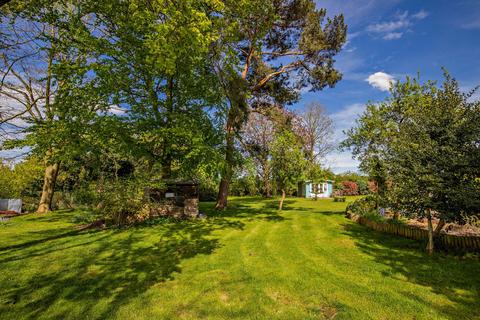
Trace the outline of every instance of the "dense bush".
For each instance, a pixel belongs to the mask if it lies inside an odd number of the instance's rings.
[[[372,196],[367,196],[362,198],[361,198],[349,204],[346,209],[346,213],[349,214],[355,214],[363,216],[378,215],[376,211],[376,201],[374,197]]]
[[[357,181],[358,189],[358,194],[361,195],[365,195],[369,194],[368,182],[364,180],[359,180]]]
[[[340,185],[342,187],[336,191],[339,196],[348,196],[357,195],[359,194],[358,189],[358,185],[356,182],[352,181],[342,181]]]
[[[153,206],[148,193],[148,188],[160,188],[164,186],[159,184],[158,186],[150,184],[142,179],[129,179],[112,181],[103,185],[99,191],[95,211],[109,221],[117,225],[129,224],[147,219],[150,215],[150,210]]]
[[[259,194],[259,188],[257,187],[257,183],[255,177],[253,176],[243,176],[245,177],[240,177],[233,180],[230,187],[231,189],[231,193],[232,195],[241,196],[253,196]]]
[[[205,177],[199,181],[199,200],[202,201],[215,201],[217,197],[218,191],[218,181],[215,181],[217,180],[211,178]]]
[[[43,171],[44,170],[42,164],[34,158],[30,158],[20,163],[16,164],[14,168],[0,162],[0,198],[15,198],[34,197],[38,197],[38,191],[40,191],[42,187]],[[38,198],[34,201],[37,202]]]

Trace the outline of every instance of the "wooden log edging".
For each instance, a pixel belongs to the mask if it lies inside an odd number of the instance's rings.
[[[366,217],[347,212],[346,217],[353,221],[379,232],[397,235],[406,238],[426,242],[428,238],[428,231],[423,229],[412,227],[407,225],[384,222],[380,222],[374,221]],[[435,240],[435,245],[440,248],[448,251],[461,252],[480,252],[480,236],[460,236],[441,233]]]

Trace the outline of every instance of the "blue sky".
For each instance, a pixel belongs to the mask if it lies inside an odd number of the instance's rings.
[[[337,141],[342,139],[342,131],[352,126],[356,118],[363,112],[365,103],[382,100],[387,96],[389,79],[404,79],[406,75],[415,76],[418,72],[423,80],[431,79],[439,81],[442,77],[442,66],[446,67],[451,74],[459,81],[462,88],[466,90],[480,84],[480,0],[461,0],[457,1],[435,0],[424,1],[378,0],[329,0],[317,2],[318,7],[326,7],[328,15],[343,13],[349,27],[347,44],[337,58],[337,67],[343,74],[343,80],[334,88],[315,93],[304,93],[299,103],[293,107],[300,110],[305,105],[312,101],[320,102],[327,110],[335,123],[335,137]],[[336,173],[351,170],[358,170],[356,161],[352,160],[350,153],[336,151],[327,157],[325,165],[331,167]]]

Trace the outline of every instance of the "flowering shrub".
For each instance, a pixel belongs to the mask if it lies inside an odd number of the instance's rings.
[[[356,182],[350,181],[343,181],[342,184],[342,195],[347,196],[354,195],[358,195],[358,185]]]

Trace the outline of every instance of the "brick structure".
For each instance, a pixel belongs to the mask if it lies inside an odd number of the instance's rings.
[[[166,181],[166,187],[163,189],[152,189],[148,192],[151,201],[158,204],[155,209],[152,209],[152,216],[171,216],[177,218],[195,218],[199,215],[198,206],[198,183],[191,181]]]

